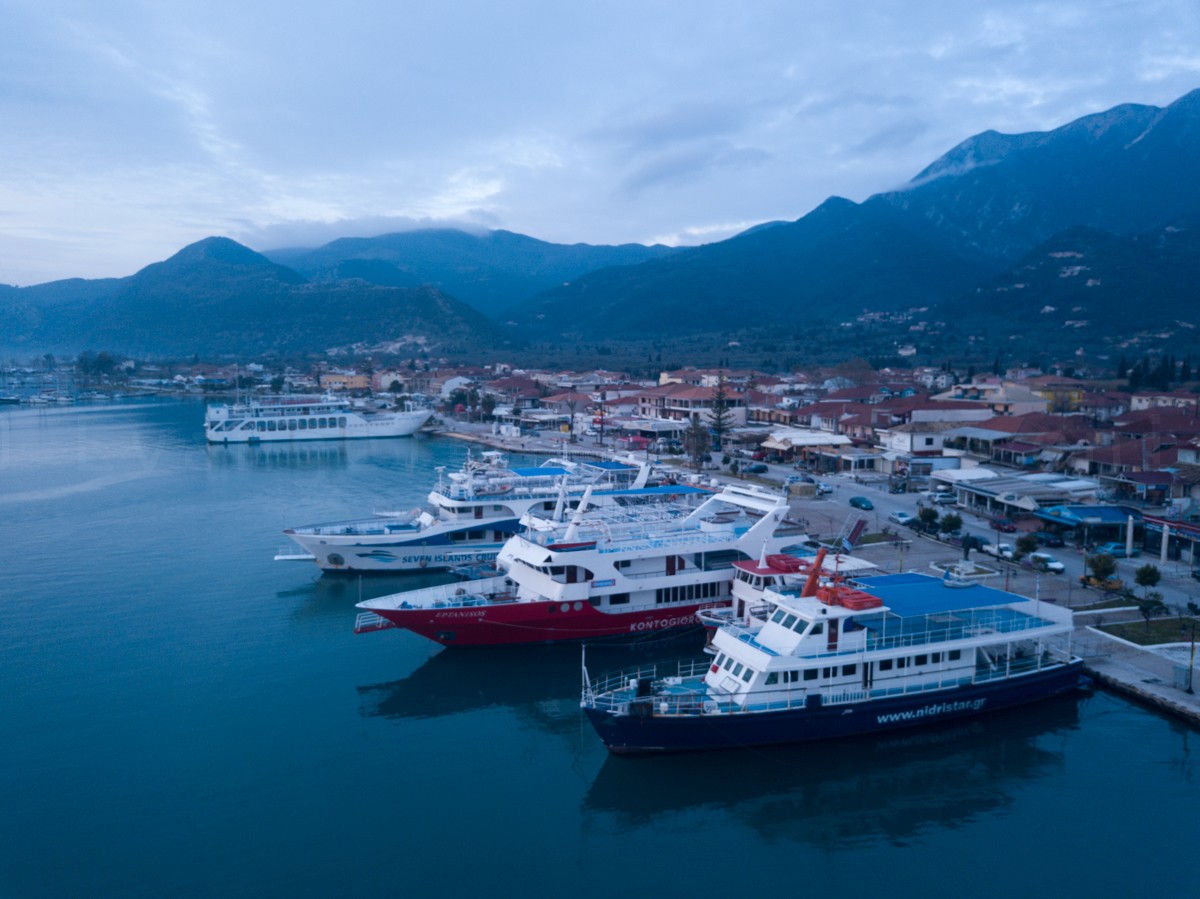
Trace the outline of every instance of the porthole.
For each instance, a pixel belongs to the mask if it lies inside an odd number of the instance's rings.
[[[580,611],[583,607],[583,603],[580,601],[576,601],[573,605],[574,611]]]
[[[565,602],[561,604],[560,608],[563,613],[570,611],[570,603]]]

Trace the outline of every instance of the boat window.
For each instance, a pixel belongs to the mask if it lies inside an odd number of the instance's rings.
[[[783,627],[790,629],[797,619],[797,616],[788,614],[783,622]]]
[[[949,661],[955,661],[961,659],[961,651],[956,649],[957,650],[949,650],[947,656]]]
[[[772,623],[779,623],[783,618],[786,614],[783,609],[777,609],[771,619]]]
[[[799,619],[793,627],[792,629],[799,634],[803,634],[808,626],[809,622],[803,619]]]
[[[293,431],[297,430],[297,419],[288,419],[288,430]]]
[[[778,680],[778,672],[772,672],[767,674],[765,681],[765,685],[772,685],[777,684]]]
[[[907,666],[908,658],[896,658],[896,667],[899,669],[905,668]]]
[[[726,657],[724,653],[720,653],[713,664],[719,667]]]
[[[735,676],[740,675],[744,667],[742,663],[738,662],[735,665],[731,673]]]
[[[627,591],[623,593],[613,593],[609,599],[609,603],[613,605],[620,604],[627,604],[630,599],[630,595]]]
[[[914,665],[921,666],[927,664],[929,658],[924,653],[919,655],[915,656],[913,661]]]
[[[893,667],[893,661],[890,659],[882,659],[879,663],[879,669],[882,671],[891,670]]]
[[[256,424],[257,424],[257,430],[261,432],[266,430],[266,422],[262,420],[258,420]]]
[[[814,635],[822,634],[824,630],[823,622],[816,622],[813,626],[811,633]]]
[[[732,657],[726,659],[722,667],[727,671],[731,668],[733,660]]]
[[[930,659],[932,663],[939,663],[941,660],[941,652],[935,652],[930,655]]]
[[[754,670],[748,667],[744,671],[742,675],[742,680],[748,684],[752,678],[754,674]]]
[[[317,418],[312,418],[308,419],[308,429],[317,429]]]
[[[784,681],[794,683],[798,681],[800,674],[799,670],[792,670],[784,673]]]
[[[805,669],[803,675],[803,679],[806,681],[812,680],[816,680],[818,676],[818,670],[814,668],[810,669]]]
[[[857,669],[857,665],[853,664],[842,666],[842,676],[855,676]]]
[[[298,428],[301,430],[307,430],[307,419],[299,419],[298,424]]]

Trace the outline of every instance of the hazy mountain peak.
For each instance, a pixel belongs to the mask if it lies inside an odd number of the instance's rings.
[[[215,236],[202,239],[185,247],[166,260],[166,264],[193,264],[199,262],[216,262],[237,265],[251,265],[274,266],[269,259],[251,249],[229,238]]]

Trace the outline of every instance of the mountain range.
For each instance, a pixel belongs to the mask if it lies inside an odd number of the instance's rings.
[[[731,334],[755,330],[804,343],[814,326],[852,320],[860,313],[923,309],[945,325],[929,353],[973,349],[1110,351],[1115,345],[1195,342],[1200,240],[1200,90],[1163,108],[1128,104],[1082,118],[1047,132],[1005,135],[990,131],[969,138],[919,172],[904,189],[877,194],[858,204],[835,196],[795,222],[767,222],[724,241],[692,248],[556,245],[513,233],[430,229],[260,254],[224,238],[208,238],[125,279],[60,281],[23,288],[0,286],[4,352],[106,349],[135,354],[254,355],[365,351],[503,356],[527,344],[667,340],[692,335],[696,346],[721,346]],[[877,354],[923,333],[910,322],[894,333],[875,333]]]

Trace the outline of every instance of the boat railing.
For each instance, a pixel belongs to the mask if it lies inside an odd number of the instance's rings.
[[[986,613],[980,614],[973,613],[963,620],[896,634],[890,634],[885,631],[880,632],[872,629],[868,636],[867,645],[869,649],[888,649],[920,646],[1001,634],[1016,634],[1054,626],[1055,622],[1039,617],[1020,614],[1001,616]]]
[[[704,663],[697,663],[675,678],[658,678],[655,666],[624,672],[607,678],[585,690],[584,704],[603,710],[628,713],[633,705],[641,705],[647,716],[684,716],[742,714],[783,711],[805,708],[811,695],[820,695],[822,706],[839,706],[904,696],[939,693],[959,687],[995,680],[1001,680],[1067,664],[1072,660],[1071,654],[1046,648],[1043,652],[1004,660],[993,668],[978,665],[973,673],[958,673],[942,677],[928,678],[865,690],[847,689],[825,692],[819,689],[797,688],[775,698],[758,702],[748,701],[745,694],[732,693],[722,696],[706,690],[701,678],[705,671]],[[656,681],[654,692],[640,691],[637,685],[647,679]],[[681,683],[690,678],[691,684]]]
[[[428,608],[450,608],[512,602],[516,600],[516,589],[506,577],[499,576],[472,582],[455,582],[387,595],[369,601],[375,608],[384,607],[399,609]]]
[[[278,548],[274,556],[274,561],[306,561],[310,562],[315,560],[315,556],[293,543]]]
[[[628,701],[637,691],[637,684],[669,678],[679,680],[702,677],[712,662],[707,658],[699,660],[683,659],[672,662],[648,664],[604,673],[597,681],[585,680],[584,703],[590,705],[601,703],[597,707],[613,708],[615,704]]]

